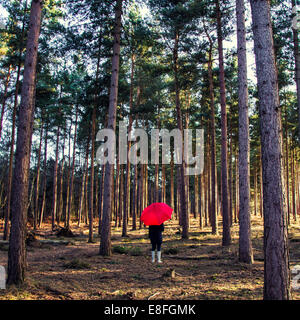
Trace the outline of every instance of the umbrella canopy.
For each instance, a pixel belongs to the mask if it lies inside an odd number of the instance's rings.
[[[166,204],[164,203],[152,203],[152,204],[145,208],[142,213],[141,216],[141,221],[146,225],[160,225],[167,220],[171,219],[171,214],[172,216],[173,209]]]

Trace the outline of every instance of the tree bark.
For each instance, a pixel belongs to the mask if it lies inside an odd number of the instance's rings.
[[[293,216],[294,222],[297,222],[296,204],[295,187],[295,148],[291,150],[292,156],[292,161],[291,165],[292,173],[291,171],[292,183],[292,204]]]
[[[254,49],[256,61],[256,68],[258,83],[259,109],[261,137],[262,164],[263,192],[264,228],[264,299],[269,300],[285,300],[291,297],[287,230],[286,211],[284,200],[284,190],[282,178],[281,161],[282,152],[281,141],[280,105],[279,101],[277,73],[273,45],[273,36],[270,9],[270,2],[267,0],[263,1],[251,0],[254,41]]]
[[[62,158],[60,168],[60,184],[59,182],[60,188],[58,201],[57,216],[57,222],[59,226],[62,217],[63,207],[63,186],[64,176],[65,158],[65,147],[66,135],[64,134],[63,144],[62,149]]]
[[[121,21],[122,11],[122,0],[116,0],[115,18],[116,22],[115,24],[114,39],[113,51],[112,66],[112,73],[110,90],[109,103],[108,128],[115,131],[116,127],[116,114],[117,108],[118,90],[119,68],[120,46]],[[100,247],[99,254],[105,256],[110,256],[111,254],[111,209],[113,170],[113,164],[107,162],[105,166],[105,176],[104,185],[105,191],[103,201],[103,213],[101,231]]]
[[[70,182],[69,184],[70,179],[71,161],[71,138],[72,122],[72,118],[69,130],[68,149],[69,150],[68,155],[68,162],[67,181],[66,199],[65,200],[64,210],[65,224],[64,222],[65,227],[69,227],[70,221],[70,215],[68,215],[69,196],[70,188]]]
[[[76,112],[75,127],[73,143],[73,149],[72,162],[71,175],[70,179],[69,194],[68,207],[67,214],[69,218],[71,214],[72,201],[73,199],[73,194],[74,176],[75,165],[76,151],[76,145],[77,133],[78,115],[78,107],[76,107]]]
[[[78,213],[78,226],[80,226],[81,221],[82,217],[82,213],[84,205],[85,186],[86,176],[88,173],[88,161],[89,149],[90,137],[89,135],[87,143],[86,150],[85,160],[84,169],[81,186],[81,190],[79,202]]]
[[[127,157],[126,170],[126,175],[125,177],[123,201],[124,201],[122,228],[122,237],[127,237],[127,228],[129,213],[131,189],[130,186],[130,177],[131,165],[129,161],[129,153],[131,146],[131,141],[128,141]],[[133,93],[135,65],[135,58],[134,54],[131,54],[131,72],[130,87],[130,91],[129,112],[132,112],[133,104]],[[129,133],[131,132],[133,119],[131,114],[129,114],[129,125],[128,129]]]
[[[182,163],[179,168],[179,180],[178,178],[180,201],[180,210],[179,217],[181,218],[182,228],[182,239],[188,239],[189,235],[189,216],[188,216],[186,199],[185,170],[186,172],[184,157],[182,159]],[[183,135],[183,128],[181,107],[180,98],[180,89],[178,75],[178,53],[179,37],[179,33],[177,30],[175,33],[175,43],[173,53],[173,67],[175,82],[175,94],[176,104],[177,124],[178,128]],[[182,150],[184,150],[183,143],[182,145]]]
[[[221,13],[219,0],[216,0],[217,26],[218,41],[219,63],[219,73],[220,89],[221,111],[221,141],[222,139],[221,148],[221,160],[222,182],[222,210],[223,230],[222,245],[227,246],[231,244],[231,239],[229,219],[228,194],[228,168],[227,145],[227,119],[226,100],[225,77],[224,67],[223,48],[223,37],[222,30]]]
[[[58,168],[59,148],[60,130],[60,126],[58,126],[57,130],[56,143],[56,147],[55,160],[53,176],[53,185],[52,204],[52,208],[51,213],[52,211],[51,218],[52,226],[52,230],[54,230],[55,226],[55,222],[57,207],[57,176]]]
[[[26,268],[27,266],[25,241],[26,235],[27,208],[28,194],[28,187],[31,135],[31,126],[34,109],[34,97],[38,46],[38,42],[40,31],[42,5],[42,1],[38,0],[32,0],[28,34],[27,40],[26,55],[24,69],[24,74],[21,97],[20,114],[17,137],[15,160],[15,167],[13,179],[13,187],[11,207],[11,215],[12,217],[8,256],[8,274],[7,283],[17,285],[24,282]]]
[[[209,50],[208,69],[209,90],[210,102],[210,112],[211,110],[210,119],[210,126],[211,148],[211,191],[212,189],[211,198],[211,216],[212,234],[218,234],[217,212],[216,207],[216,149],[215,126],[215,105],[214,107],[215,101],[214,95],[213,72],[213,56],[212,58],[213,42],[206,29],[205,31],[210,44]]]
[[[39,200],[40,180],[40,174],[41,154],[42,147],[43,131],[43,127],[44,125],[43,120],[43,116],[42,118],[40,136],[40,140],[38,152],[37,172],[35,187],[34,209],[34,213],[33,222],[34,230],[36,230],[38,221],[39,211],[39,205],[38,207]]]
[[[39,228],[41,227],[43,220],[44,213],[46,200],[47,181],[47,154],[48,136],[48,126],[47,119],[45,120],[46,124],[45,134],[44,153],[44,168],[43,187],[43,193],[41,207],[40,211],[39,224],[38,223]]]
[[[253,253],[251,239],[251,228],[250,205],[250,169],[249,165],[250,161],[249,128],[248,103],[247,63],[246,46],[245,10],[244,0],[236,0],[237,31],[238,63],[239,102],[239,184],[239,261],[244,262],[249,264],[253,263]]]

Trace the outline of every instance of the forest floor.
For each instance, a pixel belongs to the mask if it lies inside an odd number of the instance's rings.
[[[162,264],[151,263],[150,248],[147,229],[142,229],[131,231],[129,225],[128,238],[121,238],[121,228],[112,227],[112,242],[113,254],[109,257],[103,257],[99,255],[99,238],[95,227],[95,243],[88,243],[88,226],[78,227],[75,223],[70,227],[76,236],[72,238],[58,238],[51,230],[47,224],[39,231],[38,242],[34,242],[28,248],[27,258],[28,262],[27,278],[23,286],[17,287],[12,286],[4,290],[0,290],[0,299],[43,300],[59,299],[66,300],[78,299],[82,300],[99,299],[119,300],[134,299],[145,300],[150,299],[175,299],[179,300],[188,299],[220,299],[225,300],[248,299],[262,299],[263,291],[263,224],[261,218],[256,217],[252,218],[252,237],[255,263],[251,266],[238,262],[238,224],[232,224],[232,245],[227,248],[222,248],[221,224],[219,225],[220,235],[212,235],[209,227],[199,230],[198,221],[191,218],[190,239],[182,241],[178,229],[177,221],[170,221],[165,224],[164,241],[162,247]],[[298,224],[289,226],[290,268],[300,263],[300,225]],[[7,267],[7,243],[1,241],[0,246],[0,265]],[[300,289],[292,291],[293,299],[300,300]]]

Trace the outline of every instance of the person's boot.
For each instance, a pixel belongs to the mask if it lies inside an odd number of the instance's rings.
[[[157,251],[158,263],[162,263],[161,256],[161,251]]]
[[[155,261],[155,251],[151,251],[152,255],[152,263],[156,262]]]

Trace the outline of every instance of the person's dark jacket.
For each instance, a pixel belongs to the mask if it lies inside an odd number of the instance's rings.
[[[162,233],[164,230],[164,225],[162,224],[160,225],[153,225],[149,226],[149,237],[151,241],[151,242],[162,243]]]

